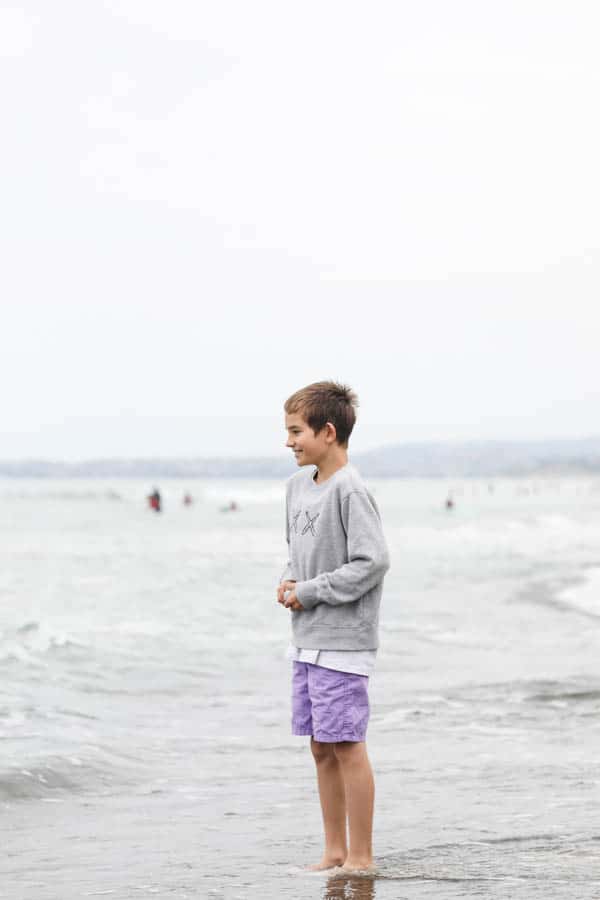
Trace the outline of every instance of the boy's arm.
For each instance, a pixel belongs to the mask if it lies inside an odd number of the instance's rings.
[[[288,501],[286,495],[285,516],[285,535],[288,548],[288,559],[284,570],[280,579],[280,583],[287,581],[295,581],[292,570],[292,564],[290,550],[289,518],[288,511]]]
[[[286,600],[286,592],[293,591],[296,582],[293,576],[290,549],[289,522],[287,496],[286,498],[286,539],[288,546],[288,560],[285,568],[281,576],[279,585],[277,589],[277,599],[280,604],[287,606],[291,606],[293,604],[288,602],[290,598],[289,593]]]
[[[335,606],[356,601],[381,581],[389,566],[389,556],[378,513],[365,492],[357,491],[349,494],[342,503],[342,519],[346,533],[348,562],[331,572],[321,574],[312,579],[297,583],[295,592],[297,598],[305,609],[311,609],[319,603],[325,603]]]

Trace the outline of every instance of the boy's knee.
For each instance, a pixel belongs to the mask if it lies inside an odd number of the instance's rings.
[[[340,763],[350,763],[356,761],[362,757],[364,745],[359,742],[343,741],[345,742],[337,742],[332,745],[334,754]]]
[[[335,755],[334,748],[334,744],[330,743],[325,743],[317,741],[311,738],[311,750],[314,758],[317,763],[323,762],[334,759]]]

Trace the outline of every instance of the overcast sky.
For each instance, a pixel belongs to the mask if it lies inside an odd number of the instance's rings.
[[[595,1],[405,2],[194,0],[27,0],[0,6],[2,313],[0,458],[283,454],[282,403],[291,391],[311,381],[332,377],[352,384],[362,401],[354,449],[416,439],[564,437],[600,434],[600,123],[599,5]]]

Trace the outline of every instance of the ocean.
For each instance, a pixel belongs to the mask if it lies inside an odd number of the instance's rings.
[[[154,514],[144,500],[153,485],[137,480],[0,480],[0,897],[10,900],[73,900],[84,897],[135,898],[149,896],[214,900],[397,900],[417,898],[600,898],[600,478],[369,481],[381,511],[392,559],[382,603],[380,653],[370,687],[372,713],[367,741],[376,779],[375,878],[302,874],[298,869],[320,859],[322,829],[309,740],[289,735],[289,612],[276,603],[275,589],[285,561],[283,483],[272,481],[161,481],[164,511]],[[193,506],[181,504],[185,490],[194,496]],[[449,490],[456,501],[453,510],[444,506]]]

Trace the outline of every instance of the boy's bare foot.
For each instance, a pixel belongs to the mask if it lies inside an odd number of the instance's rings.
[[[311,865],[307,867],[309,871],[320,871],[342,866],[344,862],[344,856],[340,855],[341,856],[323,856],[322,860],[319,863]]]
[[[378,870],[372,860],[354,860],[346,859],[340,869],[341,872],[359,874],[373,874]]]

